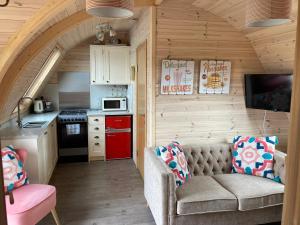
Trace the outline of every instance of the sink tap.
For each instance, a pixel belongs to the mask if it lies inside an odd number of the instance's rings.
[[[33,99],[30,97],[25,97],[27,96],[20,98],[20,100],[18,102],[18,107],[17,105],[18,113],[18,118],[17,123],[19,128],[22,128],[23,127],[21,117],[20,106],[24,99],[30,99],[33,103]]]

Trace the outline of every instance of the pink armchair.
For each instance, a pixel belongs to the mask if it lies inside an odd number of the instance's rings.
[[[12,191],[14,203],[10,204],[9,196],[6,196],[6,205],[7,213],[8,225],[35,225],[48,214],[51,212],[54,218],[56,225],[60,225],[59,219],[55,209],[56,203],[56,189],[54,186],[37,184],[29,184]],[[17,150],[17,153],[20,157],[24,164],[26,160],[27,156],[27,150]]]

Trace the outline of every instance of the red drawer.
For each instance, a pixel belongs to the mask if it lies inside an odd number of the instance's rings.
[[[131,116],[106,116],[105,121],[106,119],[105,125],[106,123],[106,128],[121,129],[131,128]]]

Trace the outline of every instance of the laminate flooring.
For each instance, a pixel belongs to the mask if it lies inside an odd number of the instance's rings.
[[[116,161],[84,163],[60,164],[56,167],[50,183],[57,188],[57,208],[58,215],[61,221],[62,225],[156,225],[144,198],[143,189],[143,181],[132,160],[116,160]],[[47,215],[38,225],[55,225],[54,221],[51,215]]]
[[[57,212],[61,221],[62,225],[151,225],[155,225],[154,220],[144,198],[143,189],[143,181],[132,160],[115,160],[117,161],[83,163],[59,164],[55,170],[50,183],[57,187]],[[55,224],[50,214],[37,225],[53,225]]]

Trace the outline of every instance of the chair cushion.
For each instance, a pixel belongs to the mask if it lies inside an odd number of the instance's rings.
[[[210,176],[196,176],[188,182],[183,186],[179,187],[176,191],[177,199],[177,212],[179,215],[196,214],[201,214],[213,212],[226,211],[236,211],[238,206],[237,200],[235,196],[224,188]]]
[[[283,204],[284,190],[284,185],[268,179],[260,177],[240,174],[223,174],[221,175],[215,175],[213,178],[221,184],[225,188],[236,196],[238,200],[239,206],[239,210],[242,211],[251,210],[261,208],[269,207]]]
[[[41,204],[46,200],[54,195],[55,199],[56,197],[56,191],[55,187],[48,185],[30,184],[32,185],[27,185],[13,191],[14,200],[14,204],[11,205],[9,202],[8,196],[6,196],[6,201],[7,213],[10,214],[16,214],[25,212]]]

